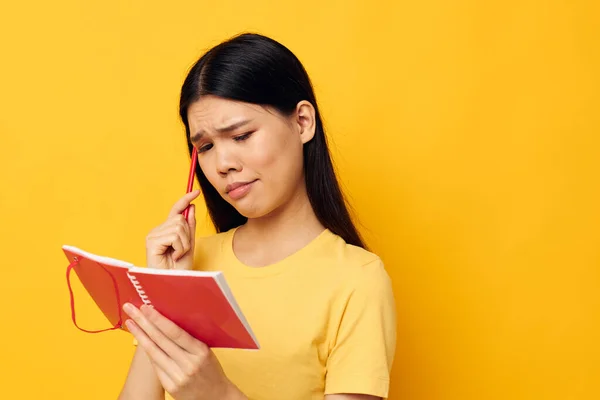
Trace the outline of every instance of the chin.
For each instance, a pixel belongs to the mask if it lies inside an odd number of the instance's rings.
[[[260,210],[255,209],[251,209],[244,207],[236,207],[236,210],[243,216],[249,219],[257,219],[265,216],[269,214],[269,212],[264,212]]]
[[[238,203],[232,205],[241,215],[249,219],[256,219],[261,218],[268,215],[274,211],[269,207],[265,207],[261,205],[253,204],[244,204],[243,200]]]

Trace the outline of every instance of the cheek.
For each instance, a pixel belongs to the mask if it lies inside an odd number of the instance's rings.
[[[262,173],[268,173],[271,167],[275,166],[279,163],[280,154],[276,148],[270,144],[265,144],[267,145],[258,146],[248,155],[246,165]]]
[[[204,175],[211,184],[216,187],[217,175],[217,173],[215,167],[210,163],[209,159],[205,157],[200,162],[200,159],[198,164]]]
[[[302,146],[289,139],[280,137],[279,140],[273,140],[258,144],[247,160],[246,165],[258,172],[261,176],[278,185],[284,184],[288,182],[293,182],[297,177],[298,171],[302,169]]]

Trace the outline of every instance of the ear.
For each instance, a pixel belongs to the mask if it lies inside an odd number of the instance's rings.
[[[295,123],[298,127],[302,143],[304,144],[310,141],[314,137],[316,129],[316,112],[314,107],[309,101],[303,100],[298,103],[296,108],[295,119]]]

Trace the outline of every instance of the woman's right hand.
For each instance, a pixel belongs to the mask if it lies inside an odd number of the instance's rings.
[[[175,203],[171,210],[167,219],[164,223],[153,229],[146,237],[146,250],[147,266],[151,268],[168,269],[191,269],[193,265],[196,223],[195,216],[195,206],[189,204],[201,193],[198,189],[185,195]],[[190,205],[190,208],[187,222],[181,213]]]

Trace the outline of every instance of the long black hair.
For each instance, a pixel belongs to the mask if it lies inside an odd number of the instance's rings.
[[[256,33],[245,33],[236,36],[210,49],[193,65],[182,86],[180,100],[180,116],[185,127],[189,151],[193,149],[190,139],[190,132],[187,114],[189,106],[204,95],[212,95],[228,99],[270,107],[287,116],[291,115],[300,101],[305,100],[312,104],[316,112],[316,128],[314,138],[303,145],[304,173],[309,201],[321,224],[344,239],[346,243],[366,248],[361,236],[353,223],[333,167],[321,118],[310,79],[299,59],[287,47],[272,39]],[[244,224],[248,220],[225,200],[209,182],[198,164],[196,172],[209,214],[217,232],[223,232]]]

